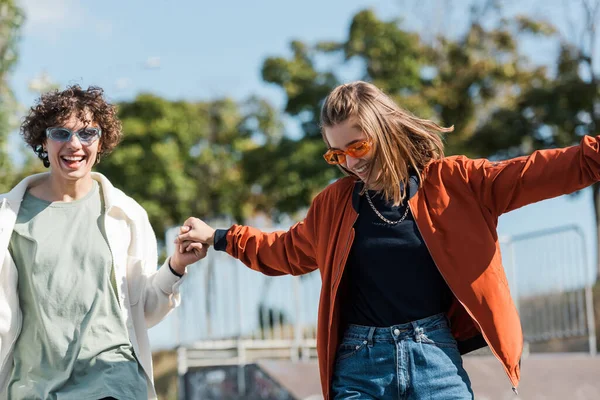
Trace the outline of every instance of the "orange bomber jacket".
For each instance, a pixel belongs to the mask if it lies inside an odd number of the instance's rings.
[[[537,151],[528,156],[495,163],[484,159],[473,160],[459,155],[430,162],[422,172],[422,182],[417,192],[409,201],[417,225],[435,263],[454,295],[454,302],[448,313],[452,331],[462,353],[487,345],[502,364],[514,390],[519,384],[523,337],[519,316],[511,297],[501,258],[496,228],[499,215],[529,204],[580,190],[600,180],[600,137],[585,136],[579,145],[566,148]],[[338,289],[354,236],[354,224],[358,217],[356,207],[358,195],[354,190],[356,178],[346,177],[333,183],[316,196],[304,220],[285,231],[266,233],[251,227],[234,225],[227,232],[227,252],[251,268],[267,275],[304,274],[319,269],[322,281],[318,314],[317,349],[322,389],[325,398],[330,399],[330,387],[336,352],[341,335],[340,314],[342,297]]]

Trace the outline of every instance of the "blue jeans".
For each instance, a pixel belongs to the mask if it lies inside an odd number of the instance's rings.
[[[447,318],[443,313],[408,323],[385,328],[379,328],[355,325],[349,325],[338,349],[332,383],[332,399],[404,399],[408,400],[425,399],[474,399],[470,381],[462,363],[462,359],[450,330]]]

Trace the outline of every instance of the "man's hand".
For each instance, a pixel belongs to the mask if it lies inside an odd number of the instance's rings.
[[[183,247],[183,242],[197,242],[211,246],[214,245],[214,241],[215,229],[214,229],[198,218],[190,217],[184,223],[180,230],[180,234],[176,239],[175,243],[181,246],[184,251],[188,246]]]
[[[181,250],[181,246],[176,246],[176,249],[171,257],[169,264],[174,271],[181,275],[184,274],[186,266],[194,263],[206,257],[209,246],[205,244],[187,242],[184,251]]]

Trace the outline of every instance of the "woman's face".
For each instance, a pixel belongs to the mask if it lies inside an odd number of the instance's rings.
[[[98,152],[100,148],[100,138],[95,139],[90,143],[82,143],[77,134],[72,134],[70,139],[64,142],[47,137],[44,144],[48,155],[51,169],[50,173],[56,178],[66,181],[75,181],[91,177],[91,170],[97,159]],[[72,115],[68,119],[55,127],[66,128],[73,132],[79,132],[85,128],[98,128],[98,125],[92,122],[87,125],[76,116]]]
[[[325,137],[330,149],[335,150],[347,151],[349,146],[359,144],[364,141],[370,141],[367,135],[361,129],[354,118],[350,118],[345,121],[334,126],[325,128]],[[369,175],[371,181],[375,180],[378,176],[380,172],[380,168],[374,157],[375,149],[370,147],[370,150],[360,157],[353,157],[349,154],[345,154],[345,159],[340,165],[357,176],[368,185]]]

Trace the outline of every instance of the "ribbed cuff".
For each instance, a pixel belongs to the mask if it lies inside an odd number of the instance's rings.
[[[214,237],[214,246],[215,250],[224,251],[226,251],[227,245],[227,238],[228,228],[227,230],[223,229],[216,229]]]
[[[164,293],[169,294],[174,294],[178,291],[178,287],[185,279],[185,273],[182,277],[178,277],[169,266],[168,261],[169,263],[170,258],[168,258],[159,269],[155,278],[156,283]]]

